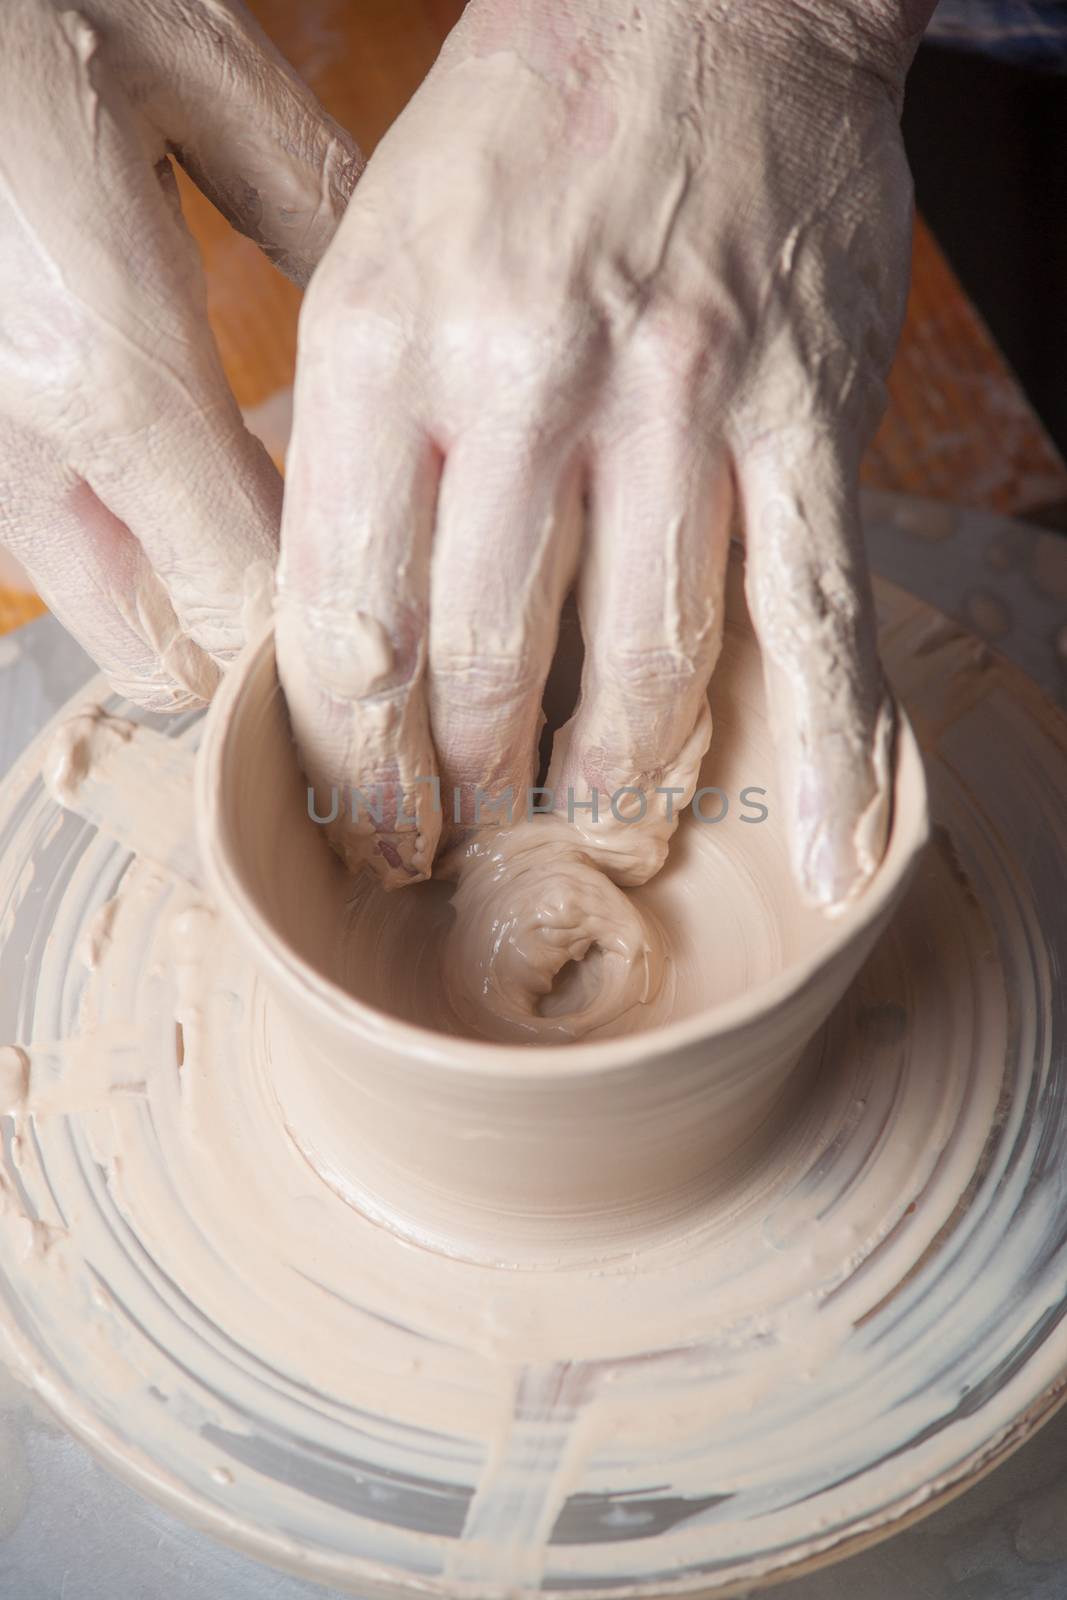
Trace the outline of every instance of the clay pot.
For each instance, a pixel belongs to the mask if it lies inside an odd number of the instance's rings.
[[[209,713],[197,766],[199,841],[206,875],[225,917],[250,951],[262,977],[261,1038],[263,1068],[292,1136],[327,1183],[382,1223],[435,1248],[473,1258],[521,1262],[575,1250],[586,1258],[633,1246],[635,1216],[648,1228],[675,1222],[767,1146],[802,1086],[796,1064],[886,926],[928,833],[922,758],[903,715],[896,740],[892,832],[884,862],[862,897],[834,919],[804,906],[788,868],[783,823],[789,797],[777,795],[758,651],[737,582],[731,582],[725,649],[710,692],[716,732],[700,780],[727,795],[733,809],[716,825],[683,818],[663,874],[635,893],[668,930],[676,971],[674,1021],[642,1031],[559,1046],[502,1045],[436,1032],[419,1013],[419,995],[433,991],[435,965],[449,917],[447,885],[431,884],[385,894],[369,883],[354,885],[311,818],[275,669],[273,635],[262,633],[231,669]],[[742,820],[741,791],[764,787],[768,816],[757,824]]]

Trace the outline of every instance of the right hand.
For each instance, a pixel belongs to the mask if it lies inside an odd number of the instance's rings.
[[[335,842],[353,865],[366,861],[390,887],[428,874],[442,821],[426,779],[441,773],[446,850],[477,842],[477,792],[522,794],[535,776],[542,695],[566,590],[576,581],[586,651],[580,701],[554,746],[548,785],[601,815],[581,829],[599,863],[621,883],[641,883],[661,866],[674,819],[656,793],[692,793],[709,735],[707,689],[721,643],[731,500],[736,487],[744,516],[748,599],[762,651],[780,792],[797,879],[810,901],[831,908],[860,891],[882,856],[888,820],[892,708],[882,680],[859,516],[858,463],[881,410],[907,289],[912,194],[898,123],[905,68],[932,0],[472,0],[425,83],[379,147],[304,303],[279,581],[278,666],[308,775],[324,792],[350,784],[385,796],[374,828],[337,825]],[[607,799],[627,789],[647,797],[646,821],[613,826]]]
[[[237,4],[182,0],[83,0],[77,11],[43,0],[4,0],[0,82],[0,538],[24,564],[44,599],[128,698],[152,709],[180,709],[210,698],[219,669],[241,646],[245,576],[252,562],[275,562],[282,480],[260,444],[245,428],[210,334],[199,253],[183,222],[171,160],[177,160],[237,229],[252,238],[296,281],[304,284],[332,236],[360,169],[359,152]]]

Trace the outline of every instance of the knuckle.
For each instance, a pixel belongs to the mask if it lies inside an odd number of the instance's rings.
[[[183,630],[212,655],[220,659],[231,660],[239,653],[245,638],[241,618],[241,606],[239,597],[231,596],[228,602],[204,596],[199,589],[190,592],[189,587],[178,578],[170,583],[170,590]]]
[[[511,308],[493,315],[475,314],[450,323],[448,348],[438,348],[437,365],[446,371],[456,363],[452,351],[462,351],[463,381],[468,392],[487,397],[509,417],[547,416],[583,386],[591,362],[589,341],[564,313],[557,317],[534,316],[522,308]]]
[[[300,317],[299,335],[301,359],[312,364],[339,367],[379,382],[394,377],[405,359],[409,337],[394,309],[389,306],[372,281],[347,282],[339,289],[316,275],[306,294]]]
[[[516,710],[531,697],[539,697],[542,675],[540,663],[527,653],[474,654],[446,646],[435,649],[432,659],[433,690],[436,697],[449,703],[460,703],[473,712]]]
[[[757,531],[767,538],[804,527],[810,533],[814,506],[821,524],[835,526],[854,513],[856,459],[853,440],[841,419],[828,414],[824,405],[805,388],[797,393],[797,405],[791,417],[781,417],[780,405],[760,402],[749,417],[736,418],[731,441],[741,474],[743,497],[758,523]]]
[[[421,677],[423,656],[422,635],[413,614],[384,617],[365,605],[321,601],[287,595],[284,590],[279,598],[279,633],[303,655],[320,688],[336,699],[364,704],[408,697]]]
[[[759,628],[762,648],[779,663],[811,656],[813,650],[849,654],[866,626],[866,610],[855,574],[838,562],[819,563],[804,557],[790,561],[789,583],[766,583],[756,586],[753,609]]]
[[[633,344],[635,356],[651,375],[665,382],[689,384],[707,368],[710,337],[705,318],[686,308],[674,307],[669,310],[661,310],[641,322],[635,330]]]
[[[698,648],[683,652],[667,646],[630,648],[621,643],[611,643],[597,656],[597,672],[613,691],[628,700],[647,703],[669,701],[692,690],[705,679],[710,669],[703,650]]]
[[[658,406],[676,414],[688,415],[707,402],[721,403],[741,368],[739,333],[735,317],[710,305],[697,306],[679,302],[653,307],[636,323],[628,344],[627,363],[631,384],[655,395]]]

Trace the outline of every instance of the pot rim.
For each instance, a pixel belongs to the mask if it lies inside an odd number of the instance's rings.
[[[893,746],[893,791],[889,840],[881,863],[861,896],[827,921],[834,930],[816,952],[738,995],[679,1020],[629,1035],[560,1045],[507,1044],[440,1033],[377,1010],[323,975],[293,949],[265,915],[234,862],[228,827],[223,820],[224,776],[231,728],[246,683],[274,647],[273,618],[252,637],[224,677],[208,711],[196,764],[195,786],[198,847],[208,888],[272,979],[281,983],[300,1006],[309,1007],[325,1022],[395,1056],[467,1075],[520,1080],[591,1076],[647,1064],[700,1043],[709,1047],[780,1010],[851,946],[861,944],[894,907],[929,834],[923,762],[914,730],[895,696],[896,725]]]

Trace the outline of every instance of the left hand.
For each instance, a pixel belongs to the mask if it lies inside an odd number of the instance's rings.
[[[156,710],[180,709],[209,699],[220,670],[243,643],[244,584],[251,564],[274,565],[282,481],[264,449],[245,427],[212,340],[198,248],[184,225],[172,161],[180,164],[233,223],[300,283],[306,280],[332,235],[360,168],[358,152],[238,4],[224,0],[87,0],[4,0],[0,63],[0,539],[24,562],[43,598],[129,699]]]

